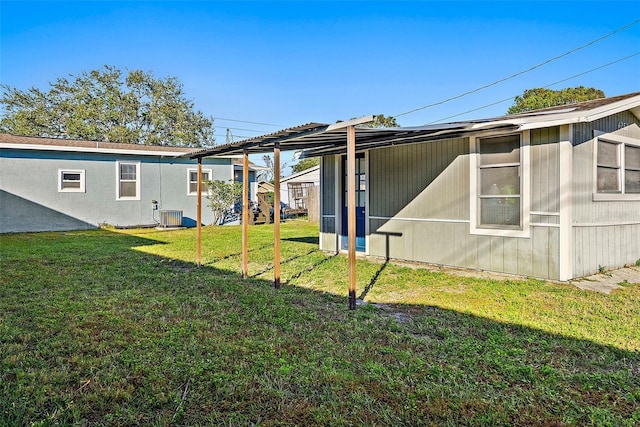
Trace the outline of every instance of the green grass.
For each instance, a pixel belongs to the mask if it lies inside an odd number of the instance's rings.
[[[292,220],[282,227],[282,289],[273,290],[273,228],[258,225],[250,228],[249,279],[240,279],[241,243],[239,227],[204,227],[202,268],[195,267],[195,230],[160,232],[153,230],[97,231],[0,235],[0,426],[97,425],[474,425],[637,425],[640,421],[640,286],[632,284],[606,295],[537,280],[493,280],[458,276],[409,267],[358,260],[358,294],[371,303],[351,312],[347,308],[347,266],[345,257],[321,253],[317,248],[317,226]]]

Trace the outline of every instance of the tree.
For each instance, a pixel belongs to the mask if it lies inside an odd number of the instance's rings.
[[[292,166],[292,172],[295,173],[302,172],[300,171],[306,170],[319,165],[320,163],[320,159],[319,157],[316,157],[312,158],[306,158],[301,160],[297,163]]]
[[[275,164],[270,154],[264,154],[263,159],[265,166],[269,169],[260,171],[258,175],[258,179],[266,182],[273,183],[275,175]],[[280,168],[281,173],[288,165],[287,163],[281,163]]]
[[[576,103],[590,100],[604,98],[605,96],[604,91],[597,89],[580,86],[573,88],[567,88],[559,90],[553,90],[542,88],[536,88],[527,90],[521,95],[515,97],[514,103],[507,111],[508,114],[513,114],[525,112],[538,109]]]
[[[213,225],[220,225],[223,221],[227,213],[238,200],[242,199],[242,184],[234,181],[228,182],[220,180],[213,181],[206,181],[207,191],[207,198],[213,214]]]
[[[374,115],[374,121],[366,124],[361,125],[361,127],[372,128],[383,128],[396,127],[400,127],[396,120],[394,116],[386,116],[382,114]]]
[[[183,86],[177,78],[169,77],[165,79],[155,78],[152,73],[138,70],[130,71],[124,76],[122,71],[112,65],[82,73],[77,76],[56,79],[46,92],[34,87],[24,91],[5,84],[0,85],[1,92],[0,103],[4,109],[0,123],[0,131],[18,135],[133,143],[152,145],[195,146],[209,146],[215,143],[212,118],[205,117],[201,111],[194,110],[194,103],[185,97]]]

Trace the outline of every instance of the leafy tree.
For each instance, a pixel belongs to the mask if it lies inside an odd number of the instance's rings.
[[[1,90],[0,103],[4,109],[0,123],[0,131],[17,135],[36,136],[156,145],[191,146],[209,146],[215,143],[212,118],[205,117],[202,112],[194,110],[194,103],[185,97],[183,86],[177,78],[171,77],[165,79],[155,78],[152,73],[136,70],[127,72],[126,76],[116,67],[106,66],[102,69],[84,72],[77,76],[55,79],[47,92],[34,87],[24,91],[5,84],[0,85]]]
[[[374,128],[383,128],[396,127],[400,127],[396,120],[394,116],[386,116],[382,114],[374,115],[374,121],[366,124],[361,125],[361,127]]]
[[[604,91],[597,89],[580,86],[573,88],[567,88],[559,90],[554,90],[542,88],[536,88],[527,90],[521,95],[517,96],[514,100],[514,104],[508,109],[507,113],[512,114],[525,112],[538,109],[574,103],[596,99],[605,98]]]
[[[212,181],[206,181],[206,185],[208,189],[207,196],[208,202],[213,214],[213,225],[221,225],[227,213],[233,206],[237,202],[242,198],[242,184],[234,181],[227,182],[220,180],[216,180]]]
[[[292,171],[293,173],[297,173],[311,168],[316,166],[320,164],[320,159],[319,157],[315,157],[313,158],[306,158],[301,160],[297,163],[292,166]]]

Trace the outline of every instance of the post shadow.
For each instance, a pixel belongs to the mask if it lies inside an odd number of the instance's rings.
[[[362,300],[366,297],[369,292],[377,282],[380,276],[387,266],[389,262],[390,258],[390,252],[389,248],[390,244],[390,236],[399,237],[403,235],[401,232],[389,232],[377,231],[372,234],[377,234],[385,236],[385,261],[372,278],[371,280],[363,290],[358,299]]]

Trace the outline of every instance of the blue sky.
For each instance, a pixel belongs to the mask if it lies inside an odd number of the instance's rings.
[[[312,121],[329,123],[369,114],[396,115],[462,94],[532,67],[584,45],[640,19],[640,2],[636,1],[441,2],[431,1],[393,2],[301,2],[125,1],[17,2],[1,0],[0,81],[23,90],[33,86],[46,90],[49,81],[108,65],[123,69],[151,71],[158,77],[176,76],[184,85],[187,97],[194,101],[196,108],[215,118],[217,141],[224,144],[227,127],[237,137],[252,136]],[[520,94],[526,89],[545,86],[640,52],[640,22],[592,45],[522,75],[459,99],[398,117],[402,126],[426,124]],[[550,87],[554,89],[582,85],[600,88],[609,96],[640,91],[640,53],[632,58]],[[446,121],[502,115],[512,102],[508,101]],[[229,119],[277,125],[271,126],[225,120]]]

